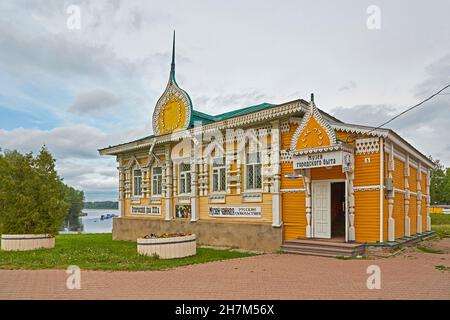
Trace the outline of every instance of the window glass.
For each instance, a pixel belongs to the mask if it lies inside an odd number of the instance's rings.
[[[141,196],[142,194],[142,171],[139,169],[135,169],[137,170],[133,170],[133,195],[136,196]]]
[[[152,173],[153,173],[152,180],[153,181],[152,186],[152,194],[155,195],[161,195],[162,193],[162,167],[154,167]]]
[[[212,190],[213,192],[224,191],[226,190],[226,175],[225,158],[221,157],[222,158],[217,158],[213,159],[212,170]]]
[[[259,151],[254,153],[246,153],[246,188],[251,190],[252,189],[262,189],[262,171],[261,156]]]

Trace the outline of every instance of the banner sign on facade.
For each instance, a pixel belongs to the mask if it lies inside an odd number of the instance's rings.
[[[131,206],[131,214],[136,215],[161,215],[161,207],[159,206]]]
[[[294,170],[314,168],[320,167],[324,167],[340,165],[342,164],[342,154],[341,150],[336,152],[332,152],[315,154],[303,155],[294,158],[293,160]]]
[[[231,217],[256,218],[260,218],[261,216],[261,207],[229,207],[222,206],[218,207],[209,207],[209,216],[212,217]]]

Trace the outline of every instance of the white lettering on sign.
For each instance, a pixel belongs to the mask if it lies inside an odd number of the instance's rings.
[[[257,218],[261,217],[261,207],[228,207],[222,206],[220,207],[209,207],[209,216],[212,217],[240,217]]]
[[[342,151],[334,152],[316,154],[304,155],[297,157],[293,159],[294,170],[322,167],[341,165],[342,163]]]
[[[159,206],[131,206],[131,214],[138,215],[161,215],[161,207]]]

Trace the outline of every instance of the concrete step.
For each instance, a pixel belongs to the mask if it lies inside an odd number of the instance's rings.
[[[335,242],[327,240],[318,240],[298,239],[294,239],[296,240],[292,240],[284,241],[283,245],[284,244],[294,244],[315,245],[321,245],[335,247],[340,247],[353,248],[363,246],[365,245],[360,243],[339,242]]]
[[[315,252],[313,251],[322,252],[332,252],[346,254],[354,254],[355,252],[359,252],[359,250],[355,250],[346,248],[331,247],[319,246],[313,246],[293,245],[282,245],[281,249],[285,249],[297,251],[306,251]]]
[[[294,240],[285,241],[281,247],[282,252],[308,255],[325,256],[331,256],[335,257],[340,256],[355,256],[364,254],[365,248],[364,244],[358,243],[349,243],[307,239],[298,239]]]
[[[307,255],[314,256],[331,257],[335,257],[340,256],[333,253],[327,253],[323,252],[319,253],[313,252],[292,251],[288,250],[283,250],[284,253],[292,254]]]
[[[342,252],[329,250],[303,249],[283,248],[282,251],[285,252],[302,254],[307,255],[317,255],[328,256],[339,257],[337,256],[351,257],[359,255],[362,255],[362,253],[352,252]]]

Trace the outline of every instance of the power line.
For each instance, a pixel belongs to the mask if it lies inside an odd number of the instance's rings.
[[[424,103],[430,100],[441,93],[441,92],[450,87],[450,83],[435,93],[415,105],[412,106],[395,116],[389,120],[378,126],[365,133],[366,134],[368,134],[388,124],[401,116],[406,113],[418,107]],[[351,138],[356,135],[354,134],[353,134],[347,138],[346,141],[347,143],[350,137]]]

